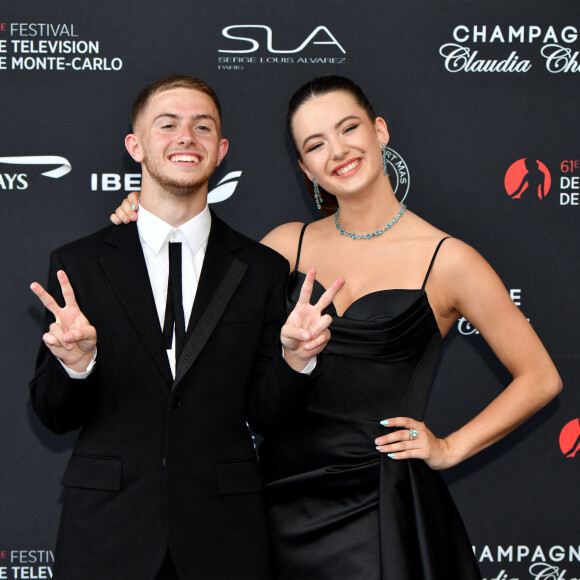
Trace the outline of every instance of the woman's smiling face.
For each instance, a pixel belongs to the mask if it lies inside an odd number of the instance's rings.
[[[381,151],[381,144],[388,142],[388,134],[385,122],[382,118],[370,119],[367,113],[347,91],[335,91],[310,98],[297,109],[292,120],[292,132],[302,168],[310,179],[316,179],[325,190],[339,197],[343,193],[362,189],[383,174]]]

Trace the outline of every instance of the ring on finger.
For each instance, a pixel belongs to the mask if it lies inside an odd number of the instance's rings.
[[[418,437],[418,431],[414,429],[409,429],[410,435],[410,441],[414,441],[413,440]]]

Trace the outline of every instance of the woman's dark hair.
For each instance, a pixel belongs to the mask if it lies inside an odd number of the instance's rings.
[[[343,91],[353,96],[356,102],[367,114],[370,120],[374,121],[376,117],[372,105],[360,87],[348,78],[336,75],[329,75],[316,78],[301,86],[292,96],[288,104],[287,119],[287,129],[293,144],[298,159],[302,160],[301,154],[296,145],[292,128],[292,123],[294,116],[299,108],[312,98],[339,91]],[[321,211],[327,215],[334,213],[338,208],[338,203],[335,196],[320,188],[320,192],[322,196]],[[303,177],[310,195],[314,199],[313,184],[303,171]]]

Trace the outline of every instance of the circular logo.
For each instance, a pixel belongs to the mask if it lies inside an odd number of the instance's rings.
[[[475,334],[479,335],[479,331],[465,318],[461,317],[458,321],[457,325],[459,333],[463,335],[471,335]]]
[[[547,196],[551,186],[551,176],[549,171],[545,164],[540,161],[529,158],[522,158],[511,165],[507,171],[504,180],[505,189],[508,195],[513,199],[520,199],[525,192],[527,197],[537,197],[541,200]]]
[[[403,203],[408,193],[410,185],[410,174],[406,163],[402,157],[397,152],[388,146],[386,150],[387,170],[389,178],[395,194],[399,202]]]
[[[562,453],[567,457],[573,458],[580,450],[580,419],[574,419],[566,424],[561,431],[559,438],[559,443]]]

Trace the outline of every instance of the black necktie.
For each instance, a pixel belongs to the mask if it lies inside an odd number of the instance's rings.
[[[174,326],[176,339],[175,350],[175,360],[178,361],[184,345],[185,333],[185,324],[182,294],[182,247],[181,243],[169,243],[169,275],[165,317],[163,329],[163,339],[166,350],[171,350]]]

